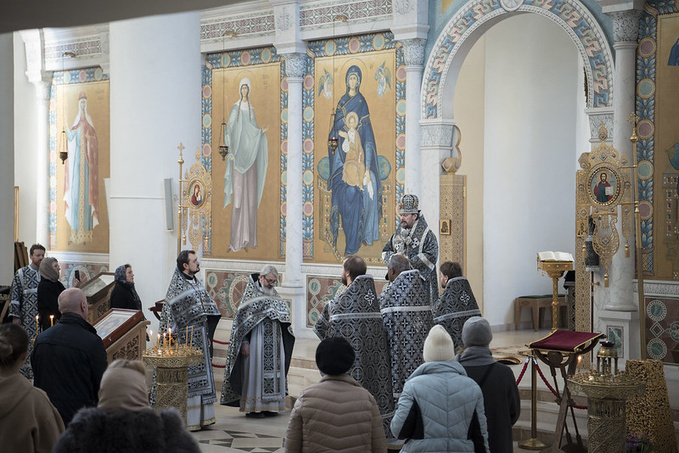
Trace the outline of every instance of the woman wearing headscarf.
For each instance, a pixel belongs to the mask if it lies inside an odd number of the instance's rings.
[[[22,453],[49,453],[64,430],[64,426],[60,415],[50,401],[45,392],[33,386],[19,371],[28,356],[29,337],[24,328],[15,324],[0,324],[0,448],[3,452]]]
[[[115,273],[115,280],[116,284],[111,294],[110,303],[111,308],[117,308],[137,310],[142,310],[141,301],[137,292],[136,292],[134,280],[134,274],[130,265],[126,264],[116,268]]]
[[[197,442],[186,429],[183,421],[176,409],[168,409],[157,413],[149,406],[144,365],[139,361],[123,360],[115,360],[103,375],[99,392],[99,400],[97,408],[83,408],[76,415],[65,432],[54,447],[53,453],[74,453],[95,451],[99,453],[129,453],[142,451],[148,453],[199,453],[200,449]]]
[[[66,289],[59,279],[60,271],[60,266],[56,258],[51,257],[47,257],[42,260],[39,270],[41,278],[38,288],[37,296],[38,300],[38,310],[41,330],[45,330],[49,328],[60,319],[61,315],[58,308],[58,296]]]

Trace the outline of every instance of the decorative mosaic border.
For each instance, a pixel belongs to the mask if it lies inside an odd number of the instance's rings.
[[[318,2],[304,5],[300,7],[300,28],[304,29],[319,28],[324,25],[333,24],[337,15],[342,15],[346,16],[348,22],[368,21],[372,21],[380,17],[391,18],[392,12],[392,0],[361,0],[359,1],[347,1],[340,3]]]
[[[639,164],[639,168],[650,168],[649,175],[645,178],[641,177],[637,180],[640,204],[649,211],[647,216],[642,216],[641,223],[641,240],[644,259],[642,261],[644,272],[654,276],[655,270],[654,237],[653,233],[654,227],[654,185],[655,119],[656,76],[657,66],[657,13],[668,14],[679,12],[676,2],[663,0],[648,0],[647,4],[658,11],[643,11],[640,18],[639,33],[639,44],[637,48],[636,71],[636,113],[640,118],[638,125],[639,140],[637,146],[637,157]]]
[[[281,203],[281,257],[284,257],[285,249],[285,214],[286,184],[285,175],[287,168],[287,112],[288,100],[285,62],[277,53],[275,47],[266,47],[262,48],[208,54],[203,68],[202,85],[202,119],[201,140],[202,144],[201,163],[208,173],[212,174],[212,70],[217,69],[252,66],[280,62],[281,66],[280,77],[280,110],[281,126],[280,147],[281,171],[282,179],[280,191]],[[212,230],[210,225],[210,230],[205,232],[208,238],[204,253],[210,255],[212,250]]]
[[[395,129],[395,150],[396,200],[400,199],[405,187],[405,130],[406,98],[406,79],[404,53],[403,48],[398,45],[392,33],[378,33],[327,40],[308,42],[308,50],[311,57],[307,61],[306,73],[303,84],[303,184],[303,203],[304,209],[303,230],[304,258],[313,258],[314,224],[314,157],[315,99],[314,90],[316,81],[315,70],[315,58],[365,53],[392,49],[396,49],[395,56],[395,110],[396,114]],[[323,147],[326,142],[321,141]]]
[[[537,13],[551,20],[565,30],[577,46],[582,57],[586,63],[588,85],[591,89],[592,96],[588,98],[588,107],[607,107],[612,101],[612,86],[613,65],[609,47],[602,30],[593,15],[580,3],[574,0],[526,0],[516,11]],[[446,76],[456,53],[465,39],[484,23],[508,12],[504,9],[499,0],[476,0],[468,3],[453,16],[439,36],[430,54],[423,79],[422,97],[423,101],[422,118],[438,118],[442,112],[441,107]]]
[[[275,24],[274,15],[272,10],[267,11],[253,14],[231,15],[210,20],[201,21],[200,32],[201,40],[221,40],[225,31],[232,31],[240,38],[249,35],[275,34]]]
[[[56,125],[57,119],[57,105],[56,94],[58,85],[79,84],[109,80],[109,76],[103,72],[102,67],[92,67],[94,68],[77,69],[68,71],[54,72],[51,81],[49,95],[49,210],[48,214],[49,228],[49,249],[56,249],[57,239],[57,140],[58,134]]]

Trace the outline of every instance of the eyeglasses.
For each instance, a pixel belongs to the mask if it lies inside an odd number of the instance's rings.
[[[277,282],[277,278],[275,277],[272,278],[264,277],[264,280],[271,285],[275,285]]]

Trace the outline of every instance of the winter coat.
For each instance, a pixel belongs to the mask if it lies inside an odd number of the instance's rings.
[[[26,453],[51,452],[54,445],[65,428],[59,414],[48,398],[44,391],[36,388],[22,375],[18,373],[4,378],[0,377],[0,450],[15,453]]]
[[[327,451],[353,453],[377,452],[382,453],[387,452],[386,439],[381,416],[375,399],[369,392],[359,385],[357,381],[347,374],[335,376],[324,376],[320,382],[309,387],[302,392],[297,400],[291,413],[286,436],[286,452],[303,453]]]
[[[139,302],[135,298],[132,290],[117,281],[111,293],[110,300],[110,308],[116,308],[136,310],[140,310],[142,309]]]
[[[68,428],[54,448],[53,453],[87,453],[91,452],[104,453],[200,453],[199,444],[186,429],[183,421],[176,410],[170,409],[157,413],[150,408],[138,411],[123,411],[107,412],[97,408],[87,408],[79,411],[70,423]]]
[[[61,314],[58,309],[58,297],[65,289],[64,285],[59,281],[52,281],[42,278],[38,286],[37,296],[38,304],[38,311],[40,319],[41,330],[46,330],[51,327],[53,323],[56,323],[60,320]],[[53,320],[50,319],[50,315],[54,316]]]
[[[488,442],[492,453],[513,453],[513,446],[512,427],[518,419],[520,414],[520,398],[513,371],[508,366],[498,363],[493,359],[489,347],[473,346],[464,351],[458,358],[459,362],[463,365],[469,377],[479,384],[483,392],[485,412],[488,430]],[[484,451],[480,432],[475,423],[471,432],[475,445],[477,453]]]
[[[487,436],[486,421],[481,390],[473,380],[467,377],[463,367],[458,363],[452,361],[446,362],[438,361],[425,363],[416,369],[406,382],[398,403],[398,407],[391,423],[391,432],[400,439],[407,439],[401,451],[403,453],[416,452],[439,453],[474,452],[474,444],[468,437],[469,426],[476,411],[487,449]]]
[[[107,355],[101,338],[96,334],[96,330],[84,319],[76,313],[64,313],[59,323],[37,336],[31,358],[34,374],[34,385],[45,391],[67,425],[80,408],[88,406],[96,406],[98,399],[98,393],[102,376],[107,367]]]

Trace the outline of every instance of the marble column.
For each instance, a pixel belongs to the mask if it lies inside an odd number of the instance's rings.
[[[302,108],[303,77],[306,71],[306,54],[299,52],[283,53],[285,58],[288,90],[288,122],[286,186],[286,259],[285,276],[283,284],[279,291],[281,296],[292,301],[292,323],[295,334],[298,338],[307,337],[313,337],[313,333],[306,327],[306,306],[304,281],[302,275],[303,251],[303,166],[302,129],[303,125]]]
[[[176,231],[166,230],[165,213],[164,179],[173,178],[173,193],[178,194],[178,146],[181,142],[185,147],[183,156],[185,171],[196,163],[196,151],[201,145],[201,110],[201,95],[200,12],[191,12],[114,22],[110,23],[110,116],[111,132],[109,213],[110,225],[110,269],[126,263],[131,264],[134,270],[137,289],[145,307],[164,297],[176,259]],[[148,317],[155,325],[156,319]],[[173,211],[176,216],[176,203]]]
[[[52,72],[45,70],[44,53],[44,38],[42,30],[28,30],[20,32],[26,51],[26,63],[27,67],[26,74],[28,80],[35,88],[35,129],[33,130],[35,147],[28,151],[34,160],[36,173],[35,186],[35,241],[50,249],[49,226],[49,134],[48,130],[49,124],[49,101]],[[22,190],[28,190],[25,186]],[[26,244],[28,248],[32,244]]]
[[[439,200],[440,196],[440,176],[442,172],[441,163],[445,158],[449,157],[452,150],[455,136],[455,121],[443,119],[428,119],[420,121],[421,131],[421,160],[422,164],[420,177],[422,182],[420,198],[421,209],[429,226],[438,238],[438,225],[440,214]]]
[[[0,253],[9,261],[5,263],[10,264],[9,257],[13,257],[14,205],[14,82],[14,65],[13,36],[10,32],[6,34],[0,34],[0,59],[3,63],[0,67],[0,146],[3,164],[0,168],[0,193],[4,194],[0,199],[0,211],[4,213],[0,218],[0,227],[4,233],[0,238]],[[0,272],[0,285],[10,285],[13,277],[13,266],[5,264]]]
[[[423,196],[421,184],[422,178],[421,171],[422,165],[420,147],[421,132],[420,127],[420,95],[423,70],[425,39],[415,38],[402,41],[404,52],[406,79],[406,123],[405,127],[406,137],[405,160],[405,193],[412,193]]]
[[[614,121],[613,126],[613,146],[633,164],[634,160],[632,153],[632,145],[629,139],[632,132],[632,125],[627,121],[630,115],[635,112],[635,64],[640,11],[636,10],[628,10],[607,13],[612,18],[614,34],[614,48],[616,53],[613,88],[614,97],[613,102]],[[609,297],[604,308],[611,311],[636,311],[638,306],[632,290],[632,281],[636,277],[634,253],[633,247],[630,258],[626,258],[622,245],[618,252],[613,258],[610,273],[610,286]],[[630,244],[635,244],[634,238],[630,238]],[[617,222],[620,228],[621,222]]]
[[[288,122],[287,155],[286,215],[286,265],[285,286],[302,286],[301,269],[303,258],[303,239],[302,235],[303,207],[303,196],[302,189],[303,185],[302,164],[303,159],[302,138],[302,84],[306,66],[306,55],[301,53],[290,53],[285,55],[288,91]]]

